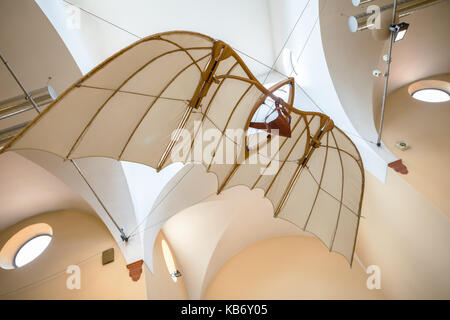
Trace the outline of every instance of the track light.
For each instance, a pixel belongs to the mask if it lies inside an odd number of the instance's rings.
[[[409,25],[408,23],[402,22],[401,23],[391,26],[390,29],[393,33],[394,31],[394,42],[397,42],[403,39],[405,36],[407,32]]]

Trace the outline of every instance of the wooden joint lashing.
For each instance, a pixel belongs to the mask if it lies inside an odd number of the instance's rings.
[[[211,59],[207,67],[204,72],[202,72],[200,81],[190,102],[189,106],[197,109],[200,107],[202,99],[206,96],[213,82],[217,84],[220,80],[215,77],[215,73],[221,61],[226,59],[232,55],[232,49],[228,45],[221,41],[215,41],[212,50]]]
[[[318,148],[321,146],[321,142],[320,140],[315,138],[316,137],[311,137],[311,143],[312,141],[311,145],[312,147],[317,149]]]

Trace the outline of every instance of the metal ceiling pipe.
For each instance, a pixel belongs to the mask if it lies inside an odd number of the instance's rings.
[[[448,0],[399,0],[397,6],[397,16],[400,18],[411,14],[425,8],[447,1]],[[354,16],[349,17],[348,22],[349,29],[353,32],[362,31],[367,29],[371,29],[375,27],[374,23],[375,19],[372,19],[374,12],[364,12]],[[393,9],[394,5],[390,3],[389,5],[381,6],[380,9],[380,13]]]
[[[19,132],[28,125],[30,121],[28,121],[23,123],[6,128],[7,129],[0,130],[0,148],[16,136],[18,132]]]
[[[34,100],[30,95],[29,93],[25,88],[22,83],[17,76],[3,55],[0,52],[0,59],[4,64],[12,76],[20,87],[24,93],[27,99],[28,100],[29,100],[34,108],[39,115],[40,113],[40,111],[37,105]]]
[[[0,120],[28,111],[35,108],[25,94],[14,97],[1,101],[0,102]],[[46,87],[29,92],[30,95],[38,106],[38,107],[42,107],[52,102],[56,99],[56,94],[51,86],[46,86]]]

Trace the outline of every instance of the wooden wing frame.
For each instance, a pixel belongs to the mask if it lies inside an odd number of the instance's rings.
[[[2,150],[36,149],[52,153],[64,159],[74,159],[90,157],[105,157],[144,164],[160,170],[171,164],[182,140],[188,152],[179,160],[185,163],[195,161],[194,153],[199,144],[201,153],[205,153],[203,132],[214,128],[220,136],[208,146],[207,158],[202,156],[201,161],[208,171],[216,174],[218,181],[218,192],[237,185],[243,185],[264,190],[265,195],[273,204],[275,216],[289,221],[319,237],[330,250],[342,254],[352,264],[360,215],[364,181],[364,171],[360,155],[351,140],[324,114],[300,111],[294,107],[294,79],[290,78],[268,89],[260,83],[233,49],[225,43],[197,33],[181,31],[172,31],[147,37],[122,50],[102,63],[78,81],[61,95]],[[228,132],[239,130],[246,132],[257,110],[267,98],[277,99],[291,114],[292,138],[279,138],[278,150],[263,163],[253,164],[246,161],[259,153],[259,148],[250,151],[247,135],[241,142],[229,136]],[[217,162],[217,152],[233,139],[237,151],[235,157],[226,163]],[[289,88],[289,98],[285,101],[276,97],[275,91],[284,86]],[[276,164],[274,174],[264,174]]]

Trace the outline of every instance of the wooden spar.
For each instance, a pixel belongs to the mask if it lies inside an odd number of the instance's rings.
[[[279,214],[289,196],[292,189],[295,185],[303,169],[307,164],[315,150],[320,146],[320,141],[326,132],[330,131],[334,126],[333,121],[329,119],[321,118],[321,125],[314,137],[311,137],[312,142],[309,149],[307,156],[300,162],[294,174],[290,180],[287,188],[284,193],[280,202],[274,214],[276,218]]]
[[[171,140],[165,150],[156,168],[157,172],[161,170],[165,164],[173,148],[176,144],[191,115],[193,110],[199,108],[202,100],[207,94],[213,81],[217,81],[214,77],[215,72],[216,72],[220,62],[224,59],[228,58],[231,54],[230,48],[224,43],[220,41],[215,41],[212,50],[211,59],[205,71],[201,73],[201,78],[193,97],[190,102],[176,130],[175,135]]]

